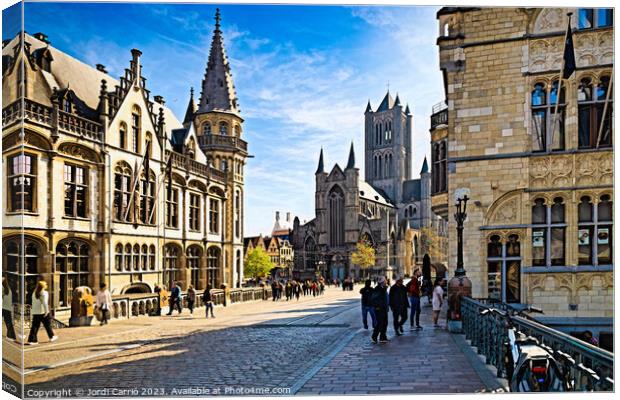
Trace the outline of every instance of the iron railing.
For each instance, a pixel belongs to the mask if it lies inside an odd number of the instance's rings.
[[[544,348],[557,358],[562,354],[568,354],[575,362],[570,368],[570,374],[575,383],[575,390],[582,391],[613,391],[613,353],[604,350],[530,319],[514,316],[511,321],[517,330],[527,336],[535,337]],[[461,302],[461,309],[465,336],[470,342],[472,346],[477,348],[478,354],[485,355],[486,363],[496,367],[498,377],[506,377],[505,367],[503,362],[505,350],[503,344],[507,339],[508,333],[505,318],[494,313],[485,315],[479,315],[481,310],[492,307],[506,311],[512,308],[509,304],[469,298],[463,298]]]
[[[447,106],[445,102],[441,102],[434,105],[432,109],[431,120],[431,129],[433,129],[440,125],[448,125],[448,110]]]

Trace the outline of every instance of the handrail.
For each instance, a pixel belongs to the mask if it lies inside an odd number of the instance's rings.
[[[541,344],[549,347],[555,356],[561,352],[569,355],[576,361],[571,368],[571,375],[574,379],[576,390],[613,391],[613,353],[596,347],[564,333],[551,328],[531,319],[515,316],[512,319],[514,327],[523,334],[537,338]],[[496,366],[498,376],[506,376],[505,369],[503,364],[504,352],[503,344],[507,339],[507,330],[505,318],[494,313],[490,315],[480,316],[481,310],[491,307],[510,310],[511,306],[505,303],[491,302],[485,299],[474,299],[466,297],[461,300],[461,307],[464,333],[466,337],[477,350],[479,354],[484,355],[487,363]],[[596,376],[584,372],[588,368],[595,372]]]

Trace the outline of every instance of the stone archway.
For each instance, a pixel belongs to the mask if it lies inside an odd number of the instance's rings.
[[[141,282],[134,282],[134,283],[127,285],[121,289],[121,294],[125,294],[146,293],[152,293],[152,291],[151,287],[147,283]]]

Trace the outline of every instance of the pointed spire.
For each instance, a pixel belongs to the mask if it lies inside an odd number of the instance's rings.
[[[423,165],[421,170],[421,174],[424,174],[429,172],[427,160],[426,155],[423,162]]]
[[[391,96],[388,89],[388,91],[377,110],[377,112],[381,112],[390,109],[394,106],[394,100]]]
[[[394,106],[399,106],[401,105],[398,93],[397,92],[396,99],[394,101]]]
[[[411,115],[410,108],[409,110],[409,106],[407,103],[405,111],[406,116],[407,115]]]
[[[349,156],[348,161],[346,168],[347,169],[355,168],[355,157],[353,141],[352,140],[351,144]]]
[[[190,124],[194,117],[194,115],[196,111],[196,107],[194,101],[194,90],[192,86],[190,89],[190,99],[188,104],[183,122],[183,127],[188,128]]]
[[[372,112],[371,103],[370,105],[370,100],[368,100],[367,106],[365,111],[365,115],[366,114],[370,112]]]
[[[213,34],[206,71],[202,82],[201,95],[199,100],[198,113],[204,113],[214,111],[229,112],[238,115],[240,111],[230,68],[223,41],[221,26],[221,15],[220,17],[219,7],[216,11],[215,22],[215,27]]]
[[[323,154],[323,150],[321,147],[319,160],[318,165],[318,167],[315,174],[324,173],[324,165]]]

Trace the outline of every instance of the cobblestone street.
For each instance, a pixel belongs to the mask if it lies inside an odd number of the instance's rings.
[[[106,390],[127,390],[128,395],[242,394],[295,394],[413,393],[475,391],[484,388],[480,380],[447,332],[430,328],[430,308],[423,308],[423,323],[429,327],[421,332],[409,332],[385,345],[372,345],[369,340],[369,333],[361,328],[357,287],[353,292],[329,288],[324,296],[302,298],[299,302],[293,301],[239,303],[225,308],[216,308],[216,319],[204,319],[203,309],[197,309],[191,317],[185,309],[181,316],[163,317],[142,317],[117,322],[103,327],[97,326],[59,330],[60,341],[53,343],[42,341],[38,347],[25,347],[24,357],[26,390],[71,389],[70,396],[111,395]],[[16,363],[6,359],[7,354],[19,354],[17,345],[4,340],[10,351],[5,353],[4,374],[17,382]]]

